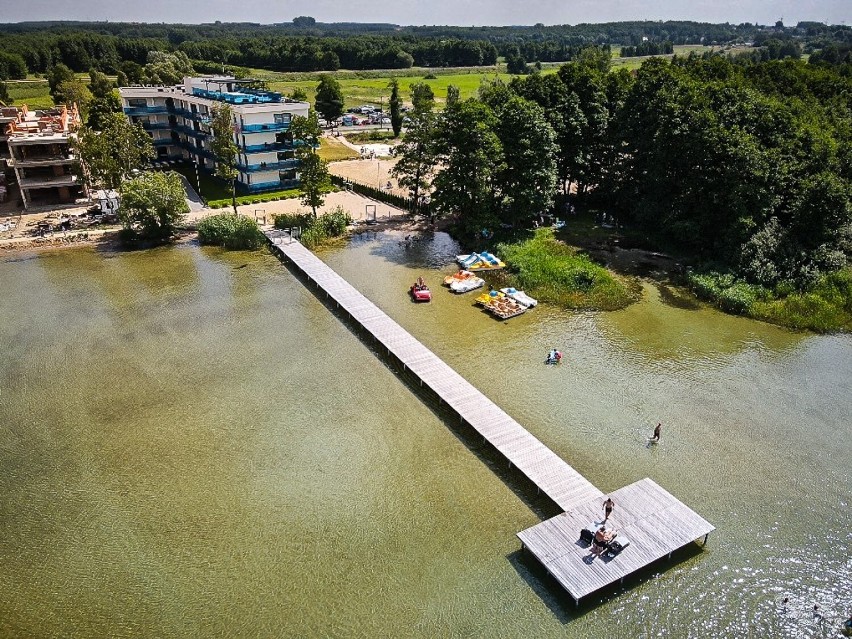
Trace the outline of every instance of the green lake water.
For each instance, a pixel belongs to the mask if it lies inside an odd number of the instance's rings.
[[[852,337],[808,335],[673,302],[669,291],[648,283],[641,303],[614,313],[569,313],[542,306],[510,322],[498,322],[472,306],[473,295],[454,296],[438,285],[458,249],[447,235],[437,234],[406,248],[395,233],[368,233],[320,254],[333,268],[605,492],[649,476],[717,526],[705,551],[697,545],[608,591],[590,597],[578,607],[519,546],[515,533],[557,512],[466,431],[428,404],[285,267],[267,253],[228,253],[189,245],[132,253],[74,249],[2,258],[0,272],[0,637],[831,637],[852,608]],[[433,285],[434,303],[415,306],[405,292],[418,274]],[[564,365],[549,368],[541,362],[551,346],[567,354]],[[657,421],[663,421],[662,444],[648,448],[647,438]]]

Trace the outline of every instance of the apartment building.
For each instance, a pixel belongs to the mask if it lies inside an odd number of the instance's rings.
[[[216,168],[212,149],[211,119],[216,106],[223,103],[230,105],[233,117],[233,139],[238,148],[238,183],[240,190],[251,193],[292,188],[299,183],[298,163],[294,154],[294,141],[289,129],[293,116],[308,116],[309,103],[290,100],[278,93],[260,89],[257,80],[240,80],[226,76],[185,78],[182,86],[133,86],[119,88],[125,114],[131,121],[140,123],[152,137],[158,160],[192,160],[201,169],[211,172]]]
[[[59,106],[53,109],[30,111],[26,106],[22,106],[13,120],[7,123],[5,132],[10,156],[8,163],[14,170],[24,208],[29,209],[35,206],[56,206],[82,204],[88,201],[87,191],[78,169],[77,162],[71,147],[73,132],[81,123],[76,107]]]

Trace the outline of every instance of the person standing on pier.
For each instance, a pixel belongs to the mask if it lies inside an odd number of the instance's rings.
[[[604,522],[607,522],[609,517],[611,514],[614,507],[614,501],[608,496],[603,505],[605,511],[605,515]]]

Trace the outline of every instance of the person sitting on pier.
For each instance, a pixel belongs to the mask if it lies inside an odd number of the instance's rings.
[[[616,532],[607,530],[606,526],[602,525],[595,534],[592,544],[591,554],[600,555],[607,550],[610,543],[614,540],[617,535]]]

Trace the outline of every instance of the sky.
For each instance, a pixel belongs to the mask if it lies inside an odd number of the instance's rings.
[[[161,22],[199,23],[212,21],[273,23],[288,22],[298,15],[313,16],[318,22],[380,22],[404,25],[493,25],[570,24],[633,20],[692,20],[716,23],[743,23],[773,24],[779,19],[789,26],[804,20],[841,24],[852,23],[852,0],[372,0],[365,2],[346,0],[207,0],[200,2],[189,0],[29,0],[24,1],[0,0],[2,21],[61,20]]]

